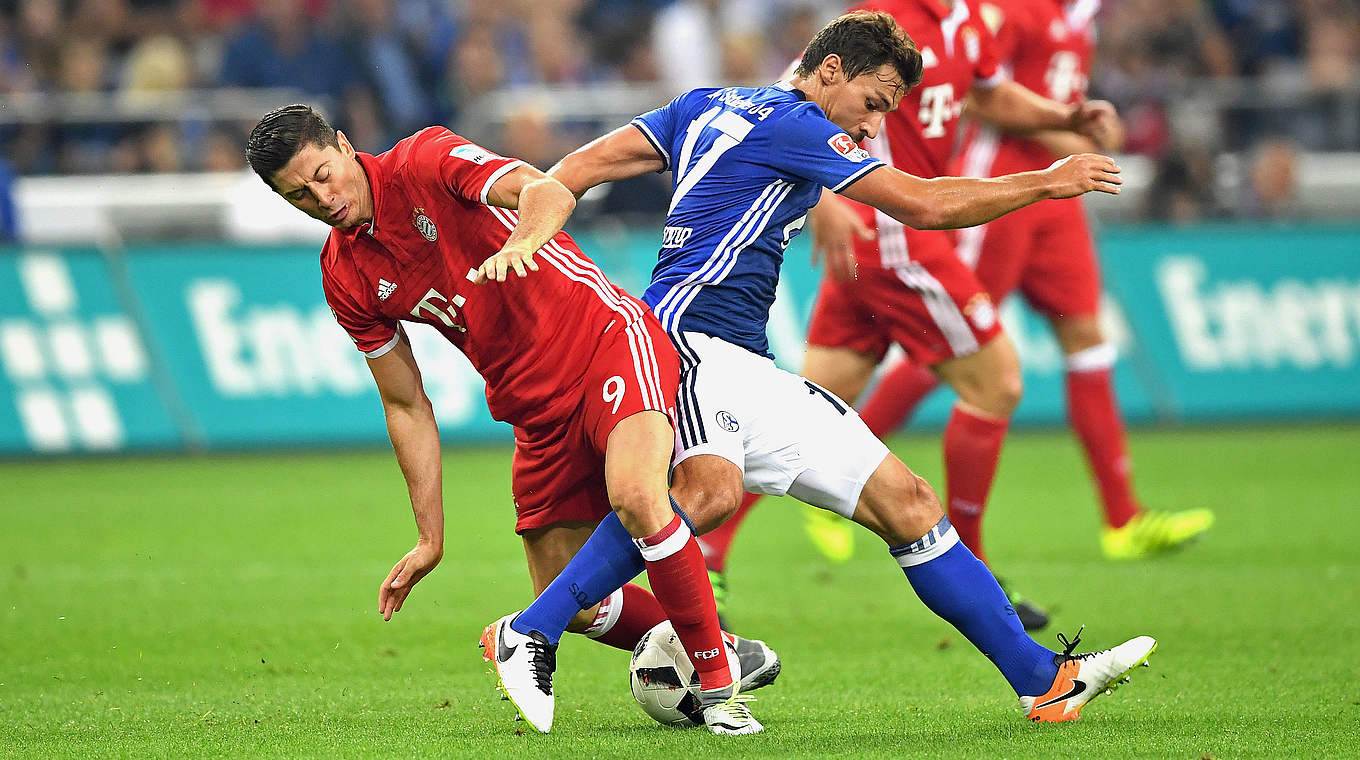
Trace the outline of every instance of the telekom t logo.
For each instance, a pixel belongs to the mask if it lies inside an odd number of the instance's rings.
[[[1051,58],[1048,70],[1045,74],[1045,81],[1051,98],[1064,103],[1071,102],[1074,97],[1084,96],[1089,80],[1081,70],[1081,61],[1078,55],[1071,51],[1059,51]]]
[[[942,84],[921,89],[921,102],[919,112],[919,119],[924,127],[923,136],[927,138],[936,138],[946,136],[945,123],[956,117],[954,89],[952,83]]]
[[[460,295],[454,295],[452,299],[446,298],[434,288],[430,288],[422,299],[411,311],[412,316],[418,319],[422,318],[422,311],[439,320],[448,327],[457,329],[462,332],[466,332],[466,327],[456,321],[458,317],[457,307],[461,307],[466,303],[466,299]]]

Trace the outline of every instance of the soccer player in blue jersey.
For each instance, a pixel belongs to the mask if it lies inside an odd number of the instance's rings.
[[[744,490],[794,497],[852,519],[880,536],[924,604],[953,625],[999,668],[1032,721],[1074,720],[1087,702],[1116,685],[1152,654],[1156,640],[1142,635],[1111,649],[1074,656],[1075,639],[1059,654],[1030,640],[990,571],[961,544],[930,485],[915,475],[872,434],[849,405],[817,385],[776,367],[769,354],[766,327],[784,251],[825,189],[873,206],[905,224],[924,229],[977,225],[1034,202],[1097,191],[1118,193],[1119,169],[1108,157],[1086,154],[1069,157],[1044,170],[989,179],[917,178],[887,166],[858,147],[857,142],[878,132],[882,119],[921,78],[922,57],[890,16],[882,13],[854,13],[835,20],[814,37],[792,79],[766,87],[702,89],[691,92],[570,154],[549,172],[579,196],[592,186],[652,171],[672,170],[673,193],[653,281],[644,296],[679,349],[682,365],[671,492],[703,533],[736,511]],[[642,570],[616,517],[608,517],[553,583],[514,621],[515,628],[559,635],[569,616]]]

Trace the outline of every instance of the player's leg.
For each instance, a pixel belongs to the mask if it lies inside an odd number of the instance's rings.
[[[883,438],[900,429],[919,405],[940,383],[938,376],[928,368],[908,358],[902,358],[885,371],[871,394],[859,406],[859,413],[864,422],[876,436]]]
[[[564,630],[583,634],[604,644],[631,652],[644,633],[665,619],[665,613],[649,591],[632,583],[626,583],[597,603],[583,608],[578,597],[572,593],[569,603],[564,599],[560,616],[570,615]],[[573,521],[526,531],[521,534],[535,597],[539,598],[581,550],[597,529],[597,523]],[[610,584],[620,573],[596,581],[591,585]],[[558,624],[539,625],[554,630]],[[594,594],[584,592],[588,601]],[[641,571],[641,561],[635,565]],[[578,585],[578,592],[585,591]]]
[[[962,540],[978,558],[985,560],[981,536],[981,524],[1011,415],[1021,396],[1022,383],[1018,359],[1013,345],[1006,334],[999,332],[973,353],[942,361],[934,366],[941,380],[953,388],[959,394],[944,432],[944,453],[948,512]]]
[[[619,422],[609,436],[605,470],[611,506],[641,551],[652,590],[694,662],[703,691],[730,689],[733,684],[724,657],[720,628],[702,554],[689,526],[673,510],[668,488],[669,465],[674,449],[674,433],[668,418],[660,412],[642,412]]]
[[[987,653],[1019,694],[1042,694],[1058,671],[1053,662],[1054,653],[1034,643],[1024,632],[1003,593],[986,567],[964,547],[943,512],[933,489],[886,449],[849,407],[832,395],[788,397],[785,417],[791,421],[793,444],[804,467],[787,492],[803,501],[850,518],[884,539],[916,592],[930,609],[957,627],[980,650]]]
[[[796,395],[780,399],[786,405],[780,421],[788,428],[781,449],[795,448],[801,469],[788,489],[789,495],[848,517],[881,536],[918,596],[929,608],[952,624],[995,664],[1015,690],[1030,717],[1041,719],[1071,719],[1085,702],[1108,687],[1149,654],[1153,641],[1146,639],[1066,664],[1066,657],[1036,644],[1025,632],[1002,589],[985,565],[970,553],[944,515],[934,491],[886,449],[849,407],[830,394]],[[1054,692],[1059,685],[1073,686],[1073,667],[1080,680],[1100,686]],[[762,382],[762,391],[774,396],[775,383]]]
[[[1117,404],[1112,378],[1116,354],[1115,348],[1104,340],[1095,316],[1053,318],[1052,324],[1066,355],[1066,385],[1069,422],[1080,441],[1100,496],[1105,522],[1101,535],[1102,552],[1111,559],[1136,559],[1181,546],[1209,529],[1215,519],[1212,511],[1205,509],[1170,511],[1144,509],[1137,501],[1132,488],[1132,469],[1127,449],[1125,428]]]
[[[1113,559],[1133,559],[1178,546],[1210,528],[1214,515],[1206,509],[1177,512],[1146,511],[1140,506],[1134,493],[1124,425],[1118,406],[1111,376],[1118,353],[1102,332],[1098,317],[1102,290],[1095,248],[1080,201],[1073,199],[1057,202],[1038,211],[1034,250],[1019,286],[1030,305],[1047,315],[1066,358],[1066,388],[1068,420],[1080,441],[1100,497],[1105,525],[1101,535],[1103,551]]]
[[[1151,637],[1139,636],[1111,649],[1079,655],[1071,654],[1079,638],[1067,644],[1063,653],[1048,650],[1029,637],[1012,608],[1004,591],[986,566],[969,551],[941,511],[932,489],[894,456],[888,455],[863,488],[853,518],[883,538],[917,595],[932,611],[950,623],[995,665],[1017,694],[1028,719],[1042,721],[1075,720],[1086,703],[1122,683],[1134,667],[1145,663],[1157,644]]]
[[[861,350],[843,345],[838,346],[820,345],[810,342],[805,352],[801,375],[829,391],[840,399],[857,399],[862,395],[885,351],[885,340],[879,340]],[[809,507],[804,510],[804,529],[808,538],[822,555],[833,562],[846,562],[854,555],[854,530],[852,525],[831,512],[822,509]],[[819,329],[813,334],[815,340],[826,341],[826,330]]]

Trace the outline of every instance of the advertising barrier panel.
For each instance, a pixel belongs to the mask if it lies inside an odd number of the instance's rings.
[[[0,249],[0,383],[0,454],[384,443],[382,408],[363,359],[334,321],[321,294],[315,247],[158,244],[105,252],[89,248]],[[1360,227],[1226,227],[1107,229],[1100,235],[1107,291],[1102,318],[1121,355],[1114,376],[1124,414],[1132,421],[1202,421],[1360,417]],[[481,381],[464,358],[433,331],[414,324],[409,331],[445,441],[509,440],[510,428],[489,418]],[[1013,298],[1000,311],[1023,362],[1026,389],[1015,424],[1058,424],[1063,418],[1063,357],[1044,320]],[[818,280],[805,238],[790,247],[770,325],[771,347],[780,365],[797,371]],[[651,231],[581,234],[577,240],[618,284],[640,295],[655,261],[657,241]],[[938,427],[947,415],[953,395],[945,389],[930,399],[911,423],[916,428]]]

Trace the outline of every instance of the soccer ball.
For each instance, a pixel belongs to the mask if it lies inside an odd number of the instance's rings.
[[[630,685],[633,696],[647,714],[664,725],[680,727],[703,725],[699,694],[700,688],[699,678],[670,622],[663,621],[645,634],[635,647],[630,664]],[[724,648],[734,683],[740,680],[740,666],[734,647],[724,637]]]

